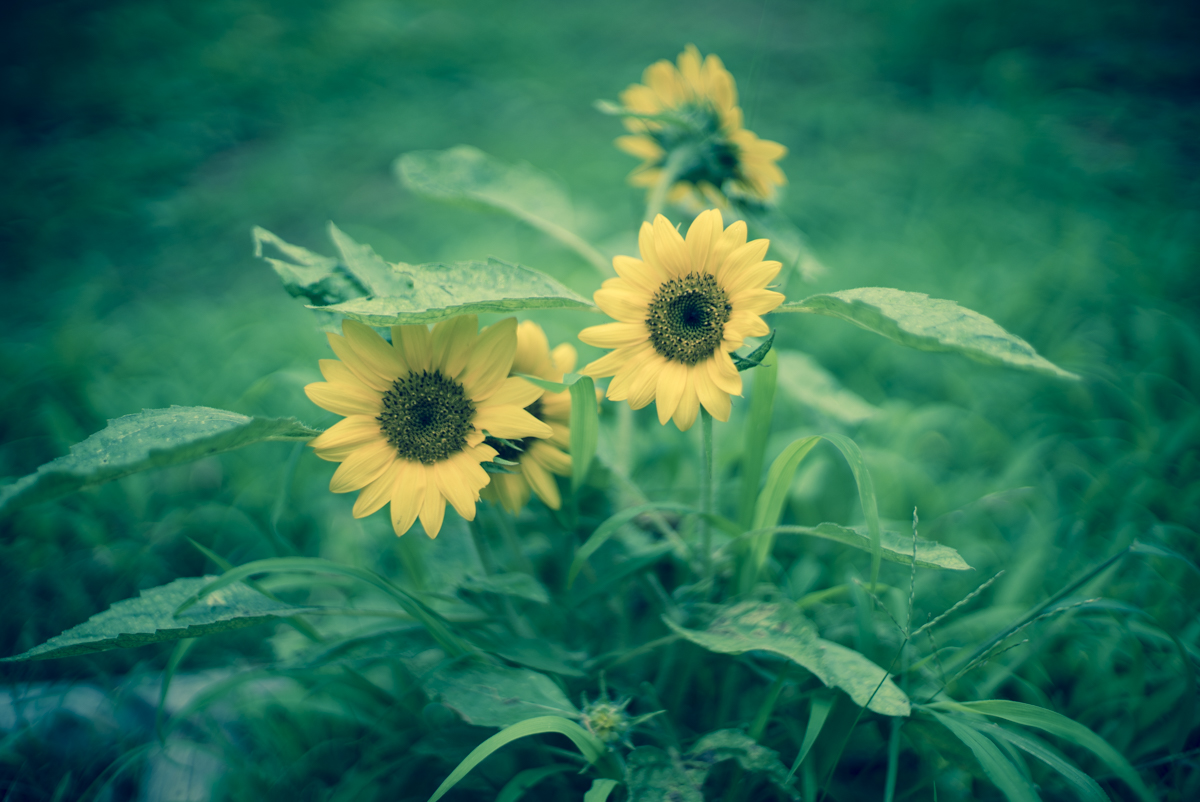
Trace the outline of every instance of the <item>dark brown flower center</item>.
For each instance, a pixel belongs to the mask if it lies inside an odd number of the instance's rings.
[[[401,458],[428,464],[443,460],[465,448],[467,435],[471,432],[475,408],[468,398],[462,385],[437,370],[409,374],[397,379],[383,397],[383,411],[378,417],[383,433]]]
[[[668,359],[692,365],[711,357],[722,341],[725,323],[731,318],[732,308],[726,294],[710,273],[691,273],[662,284],[650,303],[646,324],[649,330],[651,343],[659,354]]]

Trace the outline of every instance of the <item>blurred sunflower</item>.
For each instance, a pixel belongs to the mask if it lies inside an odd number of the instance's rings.
[[[595,377],[613,376],[606,393],[609,400],[626,400],[637,410],[656,400],[660,424],[672,418],[681,431],[693,425],[701,403],[716,420],[728,421],[732,395],[741,395],[743,382],[730,356],[750,336],[764,336],[770,331],[761,317],[784,301],[784,295],[765,289],[782,267],[778,261],[762,261],[769,244],[766,238],[747,242],[747,226],[740,220],[725,228],[719,210],[702,212],[688,229],[686,241],[662,214],[652,224],[643,223],[639,235],[640,260],[624,256],[613,258],[618,277],[607,280],[593,296],[598,306],[617,321],[581,330],[579,340],[594,346],[616,349],[585,367],[581,373]]]
[[[743,127],[743,113],[738,105],[735,81],[717,56],[710,54],[701,61],[699,51],[691,44],[677,58],[677,66],[663,59],[644,70],[643,83],[630,85],[619,97],[628,116],[623,121],[630,134],[616,139],[617,147],[645,161],[630,176],[631,184],[653,188],[661,179],[664,168],[674,154],[677,162],[667,198],[676,203],[693,194],[704,205],[725,205],[727,198],[747,199],[759,203],[773,201],[776,187],[787,182],[776,162],[787,154],[786,146],[763,139]]]
[[[475,316],[461,316],[436,324],[432,330],[423,325],[393,326],[391,345],[368,326],[349,320],[343,322],[342,335],[327,335],[337,359],[320,359],[320,370],[327,381],[306,385],[305,392],[317,406],[347,417],[310,442],[319,458],[341,463],[329,485],[335,494],[361,490],[353,509],[355,518],[370,515],[391,501],[391,520],[397,536],[405,533],[418,517],[430,538],[439,534],[447,500],[467,521],[474,518],[476,500],[490,478],[479,463],[491,461],[498,452],[484,442],[485,432],[501,438],[551,437],[553,430],[524,410],[542,394],[541,389],[508,373],[517,349],[516,319],[503,320],[479,332]]]
[[[491,476],[491,483],[481,492],[483,498],[500,504],[515,515],[528,501],[532,490],[550,509],[560,509],[561,497],[553,474],[566,476],[571,474],[571,458],[568,453],[570,433],[569,428],[571,401],[569,392],[556,393],[543,391],[541,396],[526,407],[527,412],[550,427],[552,433],[548,438],[527,437],[518,444],[521,450],[503,445],[499,449],[500,458],[519,463],[512,473],[496,473]],[[511,367],[511,373],[530,375],[557,382],[574,369],[577,356],[573,346],[564,342],[551,350],[545,333],[535,322],[523,321],[517,328],[517,351]]]

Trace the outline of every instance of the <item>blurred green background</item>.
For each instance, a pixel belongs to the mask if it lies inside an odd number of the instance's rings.
[[[570,187],[581,233],[609,253],[631,253],[644,198],[623,182],[634,161],[611,146],[622,126],[592,109],[688,43],[720,56],[736,78],[749,129],[788,146],[784,208],[831,270],[812,286],[789,280],[787,295],[875,285],[930,293],[987,314],[1084,380],[1076,385],[911,351],[830,319],[777,319],[780,346],[803,350],[880,411],[849,430],[868,452],[884,516],[903,521],[919,505],[926,535],[952,544],[979,572],[927,590],[951,601],[1002,567],[1010,570],[990,597],[997,609],[1038,599],[1137,537],[1152,538],[1196,559],[1200,485],[1200,6],[1190,2],[760,2],[259,2],[224,0],[185,4],[78,1],[14,6],[0,32],[0,254],[6,313],[0,393],[0,477],[21,477],[121,414],[176,403],[331,423],[301,392],[328,349],[308,313],[251,254],[251,225],[326,254],[328,219],[393,261],[422,262],[498,256],[546,271],[586,294],[599,282],[582,260],[499,214],[439,205],[408,193],[392,176],[391,161],[402,152],[468,143],[507,161],[529,161]],[[99,488],[0,519],[0,654],[17,654],[143,588],[215,569],[185,539],[190,536],[236,562],[292,551],[393,568],[399,558],[385,518],[350,520],[351,500],[323,490],[333,467],[302,453],[295,478],[280,501],[292,446],[274,444]],[[1053,644],[1038,693],[1130,752],[1170,711],[1140,704],[1174,680],[1151,672],[1134,685],[1111,685],[1124,668],[1085,666],[1087,644]],[[1197,595],[1181,564],[1150,560],[1123,569],[1111,591],[1197,652]],[[94,778],[121,748],[98,719],[77,725],[76,742],[105,745],[70,759],[46,732],[10,738],[0,776],[31,798],[51,798],[60,777],[36,779],[31,767],[73,764],[76,778]],[[3,683],[72,679],[108,688],[164,665],[169,646],[0,668]],[[638,479],[651,497],[694,493],[692,440],[658,427],[647,410]],[[790,511],[798,522],[854,519],[850,474],[829,457],[800,477]],[[197,652],[197,668],[268,659],[272,652],[258,629],[220,637]],[[776,410],[777,450],[788,433],[844,426],[784,396]],[[734,510],[740,422],[719,430],[727,512]],[[557,342],[594,320],[551,314],[541,316]],[[818,548],[792,579],[813,588],[829,573]]]

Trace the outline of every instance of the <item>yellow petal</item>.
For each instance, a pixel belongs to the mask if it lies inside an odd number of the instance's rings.
[[[354,518],[363,518],[376,512],[390,501],[395,484],[397,473],[396,462],[361,491],[353,507],[352,514]]]
[[[330,482],[330,490],[335,493],[345,493],[361,489],[371,483],[389,468],[396,459],[396,450],[389,442],[381,440],[363,446],[348,456],[335,472]]]
[[[397,351],[370,327],[353,320],[344,320],[342,326],[345,337],[360,359],[376,374],[388,382],[393,382],[399,376],[407,374],[407,367],[401,359]]]
[[[768,285],[778,274],[782,264],[776,261],[763,261],[749,267],[737,274],[728,274],[725,282],[722,287],[730,300],[746,292],[760,291]]]
[[[553,433],[546,441],[563,448],[570,448],[570,430],[569,426],[559,423],[551,422],[547,424],[551,427]]]
[[[619,277],[638,290],[652,296],[662,284],[668,280],[668,276],[656,264],[627,256],[614,256],[613,261],[613,266]]]
[[[720,211],[713,209],[700,213],[692,223],[688,230],[686,241],[692,268],[695,272],[704,272],[715,273],[716,264],[710,262],[714,247],[719,240],[723,230],[723,223]]]
[[[404,362],[410,370],[417,373],[430,370],[432,353],[431,340],[431,333],[425,325],[401,325],[392,327],[392,339],[394,345],[400,353]]]
[[[572,465],[570,456],[562,451],[543,441],[535,441],[528,448],[525,455],[525,459],[531,459],[548,470],[558,475],[567,476],[571,474]]]
[[[382,377],[377,373],[359,356],[350,343],[345,337],[329,332],[326,336],[332,349],[338,357],[361,382],[374,390],[383,392],[389,389],[392,381]]]
[[[457,378],[464,368],[475,341],[479,321],[475,315],[462,315],[435,324],[431,334],[431,365],[441,371],[446,377]]]
[[[398,536],[405,534],[415,521],[423,504],[427,470],[423,464],[404,460],[397,460],[397,469],[391,497],[391,519],[394,530]]]
[[[521,408],[525,408],[542,396],[545,391],[522,378],[516,376],[512,376],[505,379],[498,390],[491,395],[486,400],[477,403],[477,410],[492,406],[513,406]]]
[[[735,336],[740,338],[751,337],[760,337],[768,335],[770,330],[764,321],[757,315],[753,313],[735,310],[725,325],[724,337],[731,339]]]
[[[769,246],[769,240],[759,239],[747,243],[739,247],[730,254],[719,267],[716,274],[720,285],[724,287],[734,284],[741,273],[762,261]]]
[[[627,322],[616,322],[586,328],[580,332],[578,336],[581,341],[587,344],[602,348],[618,348],[636,345],[649,340],[649,331],[644,322],[631,323]]]
[[[628,403],[635,410],[643,408],[654,400],[658,379],[667,361],[660,356],[656,354],[651,359],[641,366],[629,387]]]
[[[469,397],[475,401],[483,400],[499,388],[500,384],[509,374],[517,344],[516,332],[517,322],[515,318],[507,318],[491,325],[482,331],[468,357],[467,364],[460,378],[461,382]]]
[[[688,431],[694,423],[699,409],[699,403],[691,371],[688,371],[685,387],[680,399],[680,402],[675,412],[674,418],[677,428],[681,431]]]
[[[369,389],[345,364],[335,359],[319,359],[319,366],[321,373],[328,382],[348,385],[362,389]]]
[[[437,537],[443,522],[445,509],[444,498],[439,491],[431,469],[427,468],[426,475],[426,483],[423,503],[419,514],[422,525],[426,533],[431,539]]]
[[[593,294],[594,301],[606,314],[618,321],[630,323],[637,323],[645,320],[648,312],[649,295],[642,293],[602,288]]]
[[[619,149],[633,156],[649,161],[658,161],[664,154],[662,147],[651,137],[643,135],[626,135],[617,138],[614,142]]]
[[[664,271],[672,277],[682,277],[693,271],[691,262],[685,242],[679,233],[664,216],[660,214],[654,220],[654,229],[655,249],[658,261]]]
[[[637,359],[652,350],[652,346],[647,342],[640,345],[618,349],[588,364],[581,372],[584,375],[595,377],[613,376],[632,359]]]
[[[656,396],[656,402],[658,417],[661,424],[665,425],[674,414],[678,406],[687,382],[687,367],[682,363],[668,360],[659,375]]]
[[[764,289],[745,290],[729,300],[735,311],[749,312],[758,315],[769,313],[781,304],[785,299],[784,294]]]
[[[729,394],[741,396],[743,392],[743,384],[742,379],[728,352],[719,349],[712,359],[706,361],[709,374],[716,387]]]
[[[517,328],[517,345],[510,372],[541,376],[550,366],[549,361],[549,344],[546,336],[542,328],[532,321],[522,321]]]
[[[349,447],[355,448],[377,439],[384,439],[376,416],[362,415],[351,415],[338,422],[308,443],[312,448],[324,451]]]
[[[382,410],[382,394],[365,387],[359,388],[347,384],[319,382],[310,384],[305,387],[305,393],[315,404],[329,411],[346,416],[363,414],[377,417]]]
[[[522,474],[532,489],[546,505],[552,509],[559,509],[561,505],[561,499],[556,482],[549,472],[535,462],[526,460],[521,462],[521,468]]]
[[[572,372],[575,368],[577,360],[577,352],[574,346],[569,343],[561,343],[551,351],[551,361],[557,373],[564,374]]]
[[[469,486],[465,478],[460,472],[456,464],[449,459],[435,463],[432,467],[432,471],[438,491],[452,504],[461,517],[469,521],[474,519],[476,510],[475,503],[475,490]]]
[[[709,263],[711,272],[715,275],[730,255],[736,250],[746,244],[747,238],[747,227],[745,221],[737,220],[724,230],[715,246]]]
[[[699,401],[714,418],[723,422],[728,421],[731,409],[730,396],[722,391],[714,384],[704,363],[699,363],[690,370]]]
[[[527,437],[549,437],[552,433],[550,427],[523,409],[515,406],[495,406],[479,408],[472,423],[478,430],[485,430],[493,436],[508,439],[521,439]]]

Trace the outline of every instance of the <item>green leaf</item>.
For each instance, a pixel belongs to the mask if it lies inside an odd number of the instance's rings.
[[[270,599],[242,584],[230,585],[177,617],[174,613],[179,605],[211,581],[213,577],[180,578],[168,584],[142,591],[139,597],[123,600],[79,625],[22,654],[0,660],[6,662],[60,658],[119,648],[130,648],[152,643],[198,637],[310,612],[315,608],[297,607]]]
[[[546,778],[563,773],[576,771],[575,767],[564,765],[552,765],[523,770],[515,776],[504,786],[496,797],[494,802],[517,802],[525,793],[529,789]]]
[[[866,551],[871,551],[870,536],[859,529],[826,522],[813,527],[797,526],[779,526],[768,530],[776,533],[808,535],[838,542]],[[954,570],[973,570],[955,549],[934,541],[916,538],[916,564],[921,567]],[[913,539],[894,532],[884,531],[881,535],[881,557],[886,560],[907,565],[911,564],[913,557]]]
[[[841,688],[858,704],[883,715],[906,716],[910,713],[909,700],[882,669],[858,653],[834,643],[820,639],[813,625],[789,604],[749,601],[725,607],[704,631],[685,629],[667,619],[663,619],[673,631],[704,648],[718,653],[739,654],[750,651],[764,651],[778,654],[806,668],[827,686]]]
[[[582,487],[587,478],[591,464],[596,452],[598,440],[598,412],[596,394],[593,379],[584,375],[570,385],[571,404],[570,425],[570,447],[572,463],[572,490],[577,493]]]
[[[1007,741],[1040,760],[1059,773],[1082,802],[1112,802],[1099,784],[1060,754],[1038,739],[1002,728],[994,724],[989,723],[979,728],[997,740]]]
[[[1022,339],[1006,331],[991,319],[948,300],[930,298],[925,294],[887,288],[869,287],[815,295],[803,300],[784,304],[773,311],[820,314],[840,318],[905,345],[922,350],[956,352],[981,362],[1019,368],[1067,379],[1079,379],[1077,375],[1061,369],[1037,354],[1034,348]]]
[[[735,353],[730,354],[739,372],[743,372],[752,368],[760,366],[768,353],[771,351],[775,339],[776,331],[772,330],[767,340],[764,341],[750,353],[744,357],[740,356]]]
[[[628,755],[626,781],[629,794],[629,802],[705,802],[700,789],[703,783],[703,776],[697,781],[686,770],[680,759],[652,746],[634,748]]]
[[[618,781],[611,779],[596,779],[590,788],[585,794],[583,802],[606,802],[612,791],[619,785]]]
[[[780,389],[794,400],[832,419],[848,425],[856,425],[873,416],[879,409],[851,391],[844,388],[835,377],[808,355],[795,351],[780,351],[778,356]]]
[[[734,759],[747,772],[764,774],[774,784],[795,798],[795,792],[789,786],[790,778],[776,751],[762,746],[744,732],[732,728],[710,733],[702,737],[692,746],[687,755],[689,763],[711,767],[725,760]]]
[[[762,358],[762,367],[753,374],[753,387],[750,400],[750,408],[747,415],[741,466],[742,477],[738,521],[743,528],[749,529],[752,525],[755,503],[758,493],[772,417],[778,372],[778,352],[769,352]]]
[[[589,764],[594,763],[606,753],[606,747],[597,738],[574,722],[557,716],[541,716],[511,725],[485,741],[473,750],[466,757],[437,789],[427,802],[436,802],[477,765],[500,748],[515,740],[532,735],[544,733],[558,733],[570,738]]]
[[[811,436],[792,441],[774,461],[769,470],[765,484],[758,496],[754,512],[752,528],[761,532],[751,540],[751,558],[743,564],[742,587],[743,592],[748,592],[757,580],[765,566],[774,542],[774,536],[771,530],[778,522],[789,493],[794,474],[800,463],[820,440],[820,436]]]
[[[579,712],[553,680],[543,674],[523,668],[513,668],[473,660],[455,663],[426,677],[421,683],[425,693],[458,712],[467,723],[479,726],[504,727],[521,721],[551,714],[577,718]]]
[[[832,433],[821,436],[834,445],[844,456],[855,478],[859,494],[860,502],[870,540],[870,547],[872,558],[870,574],[870,580],[872,587],[877,583],[882,553],[881,534],[876,497],[872,478],[859,448],[853,440],[841,434]]]
[[[254,255],[267,261],[280,277],[286,291],[293,296],[303,298],[315,305],[325,306],[368,294],[367,290],[357,278],[338,263],[338,259],[317,254],[286,242],[271,232],[256,226],[252,231],[255,248]],[[264,245],[272,246],[289,259],[285,260],[264,256]]]
[[[818,697],[813,697],[808,722],[801,747],[786,777],[786,782],[790,783],[791,779],[795,774],[812,748],[824,725],[834,701],[830,698]]]
[[[1039,729],[1064,739],[1095,754],[1111,772],[1121,779],[1145,802],[1152,802],[1157,798],[1145,785],[1135,770],[1126,759],[1102,738],[1083,725],[1057,713],[1036,706],[1018,702],[1002,700],[985,700],[965,703],[949,702],[936,703],[933,707],[976,713]]]
[[[544,586],[536,579],[528,574],[516,572],[477,577],[465,577],[459,584],[459,588],[473,593],[488,593],[521,598],[544,604],[549,602],[549,596]]]
[[[460,145],[444,151],[416,151],[399,156],[394,165],[398,177],[405,186],[419,194],[446,201],[464,201],[484,205],[507,213],[527,223],[575,251],[605,275],[611,274],[610,261],[571,230],[576,223],[569,198],[557,182],[526,163],[511,165],[500,161],[471,146]]]
[[[322,433],[291,418],[260,418],[212,408],[173,406],[167,409],[152,409],[110,420],[105,428],[71,447],[70,453],[40,467],[36,472],[0,489],[0,513],[66,495],[83,488],[115,480],[137,472],[188,463],[212,455],[262,442],[283,441],[306,441]]]
[[[1036,802],[1039,798],[1035,791],[1016,766],[991,740],[964,721],[952,717],[934,713],[935,718],[969,748],[979,762],[984,772],[989,778],[1011,802]]]

